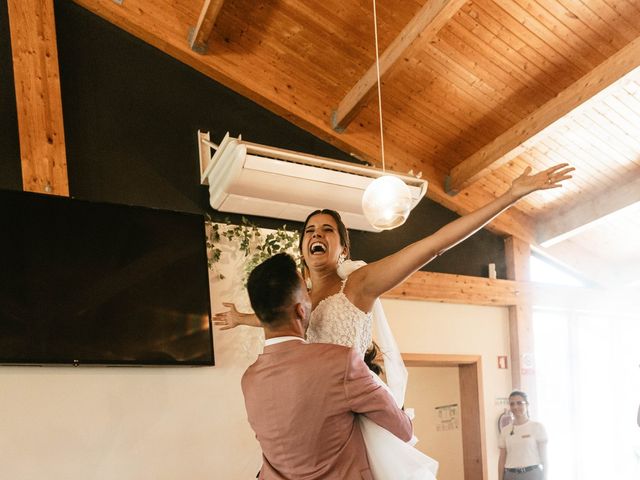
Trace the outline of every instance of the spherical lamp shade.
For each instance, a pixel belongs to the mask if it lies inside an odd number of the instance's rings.
[[[410,191],[407,185],[401,180],[394,176],[382,176],[371,182],[365,191],[362,198],[362,204],[364,215],[374,228],[381,230],[387,230],[395,228],[403,224],[408,217],[412,206],[412,200]]]

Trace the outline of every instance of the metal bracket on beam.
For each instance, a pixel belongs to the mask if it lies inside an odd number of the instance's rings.
[[[207,53],[207,45],[205,44],[197,43],[193,43],[193,39],[195,34],[195,27],[190,27],[189,30],[187,39],[188,43],[191,47],[192,50],[199,54],[203,55]]]
[[[333,110],[331,114],[331,126],[333,130],[339,133],[343,133],[346,129],[343,127],[338,126],[337,119],[337,110]]]
[[[459,191],[452,188],[451,183],[452,185],[452,180],[450,175],[446,175],[445,177],[444,188],[446,193],[450,196],[456,196],[459,192]]]

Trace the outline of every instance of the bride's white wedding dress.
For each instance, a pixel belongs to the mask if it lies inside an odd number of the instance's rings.
[[[349,262],[338,271],[344,279],[339,293],[323,299],[312,312],[307,333],[307,341],[314,343],[330,343],[352,347],[358,350],[363,356],[371,343],[374,323],[376,328],[376,340],[382,351],[385,362],[385,371],[390,388],[372,372],[372,376],[392,394],[400,407],[404,403],[407,373],[381,307],[378,299],[372,313],[363,312],[350,302],[343,292],[348,274],[364,263]],[[406,443],[364,416],[360,416],[359,420],[372,472],[375,480],[434,480],[437,472],[438,462],[425,455],[411,445],[416,442]]]

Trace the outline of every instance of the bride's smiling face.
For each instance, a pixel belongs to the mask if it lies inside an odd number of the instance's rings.
[[[308,221],[304,230],[301,244],[303,257],[309,269],[312,270],[315,268],[328,265],[337,267],[339,257],[343,252],[346,256],[346,249],[342,244],[340,234],[336,222],[332,216],[328,214],[320,213],[311,217]]]

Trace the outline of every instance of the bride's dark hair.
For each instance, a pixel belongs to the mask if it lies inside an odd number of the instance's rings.
[[[371,371],[378,375],[382,375],[383,371],[381,364],[377,363],[376,360],[380,351],[378,346],[374,341],[365,353],[364,357],[364,361]]]

